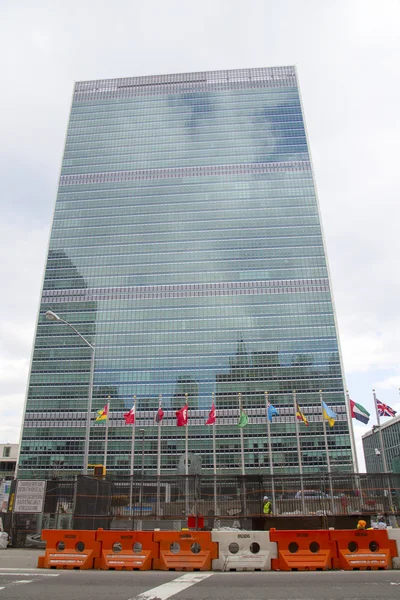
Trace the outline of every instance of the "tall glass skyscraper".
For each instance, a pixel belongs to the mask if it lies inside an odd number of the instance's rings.
[[[95,413],[111,398],[107,468],[114,473],[129,474],[132,428],[124,424],[123,415],[137,396],[137,426],[145,430],[136,442],[135,467],[155,475],[157,462],[157,428],[153,421],[161,394],[165,413],[162,430],[162,473],[176,473],[182,468],[185,428],[176,426],[175,412],[189,399],[189,449],[195,471],[213,472],[212,431],[205,423],[214,393],[217,412],[217,470],[222,473],[241,471],[238,393],[250,420],[244,431],[244,457],[246,473],[270,472],[264,393],[279,412],[271,424],[273,466],[276,473],[298,473],[293,391],[311,426],[300,424],[302,465],[305,474],[327,469],[319,396],[321,388],[326,403],[338,414],[338,422],[327,432],[332,471],[353,471],[353,461],[336,324],[317,202],[295,68],[283,67],[181,74],[81,82],[75,85],[42,292],[23,427],[19,472],[21,478],[53,473],[55,468],[76,472],[82,471],[91,351],[67,325],[47,321],[43,315],[50,309],[74,326],[96,349],[89,464],[103,463],[104,423],[95,423]]]

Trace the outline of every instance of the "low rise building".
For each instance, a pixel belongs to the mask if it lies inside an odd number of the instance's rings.
[[[5,443],[7,444],[0,444],[0,479],[13,479],[14,477],[18,455],[18,451],[19,445],[15,444]]]
[[[389,472],[395,472],[396,458],[400,458],[400,415],[390,419],[381,425],[383,447],[386,457],[387,464]],[[385,471],[379,432],[379,426],[375,425],[372,429],[362,436],[362,441],[366,467],[366,472],[377,473],[381,473]]]

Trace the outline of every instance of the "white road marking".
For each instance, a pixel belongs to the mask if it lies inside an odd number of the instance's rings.
[[[8,587],[19,584],[26,584],[31,583],[34,581],[32,580],[19,580],[15,581],[9,583],[11,584],[8,584]],[[5,589],[5,587],[0,587],[0,591],[1,590]]]
[[[206,572],[208,573],[190,572],[192,573],[187,573],[176,579],[151,589],[129,600],[166,600],[172,596],[204,580],[213,575],[213,573]]]
[[[0,567],[0,572],[3,571],[17,571],[21,570],[21,567]],[[36,571],[39,569],[36,567],[34,568],[24,568],[25,571]]]
[[[0,575],[3,576],[19,576],[40,577],[58,577],[59,575],[60,574],[56,574],[50,573],[52,574],[36,572],[38,573],[17,572],[13,572],[3,571],[0,568]]]

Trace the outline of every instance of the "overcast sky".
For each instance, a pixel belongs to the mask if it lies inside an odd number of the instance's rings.
[[[400,411],[400,296],[399,259],[400,255],[399,150],[400,128],[400,0],[145,0],[17,0],[0,0],[0,191],[1,213],[0,224],[0,442],[18,442],[40,292],[74,81],[165,73],[285,65],[297,66],[328,252],[347,384],[352,398],[366,407],[373,415],[372,388],[376,388],[378,398]],[[359,438],[368,428],[355,425],[360,466],[364,466]]]

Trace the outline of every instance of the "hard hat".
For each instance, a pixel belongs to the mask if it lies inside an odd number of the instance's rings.
[[[266,496],[265,495],[263,499],[264,501],[269,499],[268,498],[267,496]]]

